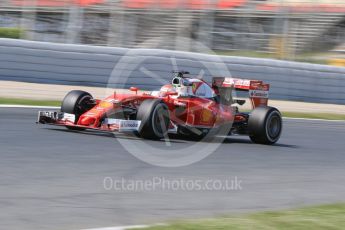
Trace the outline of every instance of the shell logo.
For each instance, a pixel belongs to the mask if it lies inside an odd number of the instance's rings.
[[[107,101],[102,101],[99,105],[99,107],[105,108],[113,106],[113,104]]]
[[[201,115],[201,122],[206,123],[210,122],[212,119],[213,115],[211,111],[207,109],[203,109]]]

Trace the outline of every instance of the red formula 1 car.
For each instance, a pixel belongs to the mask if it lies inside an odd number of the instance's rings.
[[[212,137],[216,135],[230,135],[235,134],[248,135],[253,142],[264,144],[273,144],[279,140],[282,129],[282,120],[280,112],[275,108],[267,106],[269,85],[257,80],[250,80],[220,77],[214,77],[211,85],[201,79],[186,77],[189,72],[174,72],[171,84],[165,85],[158,91],[139,93],[137,88],[131,87],[129,93],[115,93],[102,100],[95,99],[87,92],[76,90],[69,92],[62,101],[61,111],[40,111],[38,115],[38,123],[60,125],[75,130],[93,129],[114,132],[133,132],[138,136],[149,139],[161,139],[171,133],[190,138]],[[232,94],[237,91],[248,91],[253,110],[249,113],[239,112],[238,106],[244,104],[246,100],[234,99]]]

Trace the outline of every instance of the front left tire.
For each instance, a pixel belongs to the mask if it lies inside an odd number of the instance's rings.
[[[68,93],[64,98],[61,105],[61,112],[69,113],[75,115],[75,123],[76,125],[78,121],[80,116],[87,111],[93,107],[93,103],[92,102],[93,98],[91,94],[87,92],[79,90],[73,90]],[[65,126],[69,129],[74,130],[84,130],[83,128],[70,126]]]
[[[136,120],[141,120],[141,124],[138,132],[139,136],[148,139],[158,140],[163,138],[168,134],[169,122],[170,124],[169,110],[166,104],[164,104],[161,100],[157,99],[148,99],[143,101],[139,107],[137,113]]]

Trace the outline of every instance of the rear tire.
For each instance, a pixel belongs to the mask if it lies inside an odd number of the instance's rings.
[[[248,126],[249,136],[251,140],[255,143],[270,145],[275,143],[279,140],[282,130],[282,120],[280,112],[276,108],[270,107],[259,107],[254,109],[251,113],[249,117]]]
[[[168,134],[168,130],[170,121],[169,114],[169,110],[166,104],[162,103],[161,100],[155,99],[148,99],[143,101],[139,107],[137,114],[137,120],[141,120],[141,124],[138,132],[140,137],[148,139],[158,140],[163,138]]]
[[[76,125],[78,121],[80,116],[87,111],[92,108],[93,104],[91,103],[90,103],[93,98],[91,94],[87,92],[78,90],[73,90],[68,93],[64,98],[62,102],[61,109],[62,112],[73,114],[75,115],[75,123]],[[73,130],[84,130],[84,128],[74,127],[70,126],[66,126],[68,129]]]

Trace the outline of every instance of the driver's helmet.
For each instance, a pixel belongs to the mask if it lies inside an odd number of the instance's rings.
[[[160,96],[162,97],[166,96],[166,93],[169,92],[176,92],[176,89],[170,84],[165,84],[167,85],[163,85],[160,90]]]

